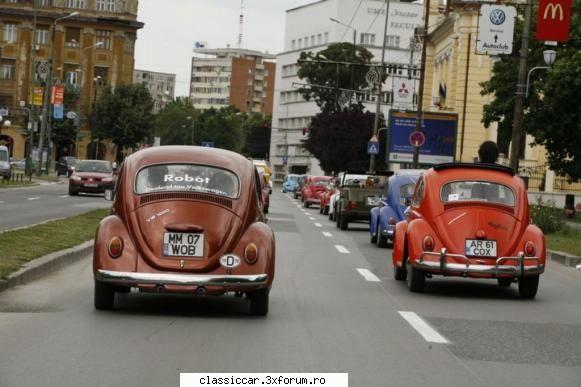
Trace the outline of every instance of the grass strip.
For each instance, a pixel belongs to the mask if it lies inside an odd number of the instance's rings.
[[[546,234],[547,248],[553,250],[561,251],[577,256],[581,256],[581,244],[578,242],[581,241],[581,230],[577,228],[570,227],[566,227],[561,230],[555,233],[550,234]]]
[[[108,209],[98,209],[76,216],[64,219],[52,221],[27,228],[13,231],[8,231],[0,234],[0,278],[5,279],[10,274],[20,269],[22,265],[34,259],[60,250],[73,247],[94,238],[96,228],[101,219],[107,215]]]

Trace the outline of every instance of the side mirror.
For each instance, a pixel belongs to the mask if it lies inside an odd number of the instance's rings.
[[[109,201],[113,201],[114,193],[113,195],[113,190],[107,189],[104,193],[105,200]]]

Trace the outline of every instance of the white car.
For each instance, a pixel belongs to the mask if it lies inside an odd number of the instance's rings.
[[[334,216],[335,210],[335,205],[339,197],[339,192],[336,192],[335,194],[330,197],[329,204],[329,210],[328,214],[329,216],[329,220],[334,221],[335,219],[335,214]]]

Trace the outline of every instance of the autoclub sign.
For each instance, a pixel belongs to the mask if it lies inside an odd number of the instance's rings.
[[[488,55],[511,54],[513,49],[514,21],[517,14],[516,8],[512,6],[495,5],[483,4],[480,9],[480,15],[478,21],[478,33],[476,45],[476,54]]]
[[[540,0],[538,10],[536,32],[536,40],[543,41],[566,42],[568,39],[570,23],[572,3],[572,0]]]

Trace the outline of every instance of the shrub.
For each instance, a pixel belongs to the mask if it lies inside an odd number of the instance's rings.
[[[565,223],[563,219],[563,214],[561,209],[555,207],[555,204],[553,200],[543,201],[541,197],[538,197],[535,205],[530,205],[530,211],[532,222],[538,226],[546,234],[550,234],[560,230],[564,229]]]

